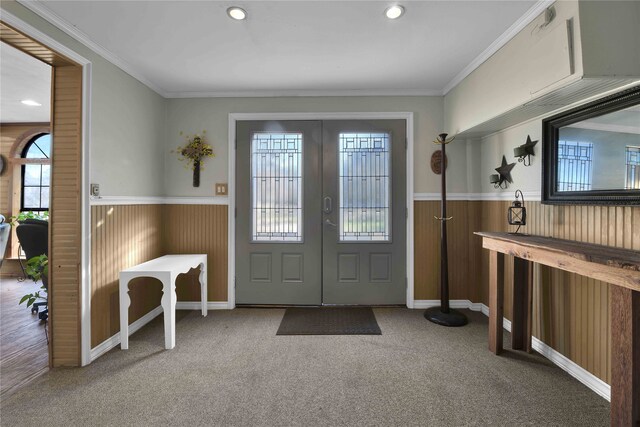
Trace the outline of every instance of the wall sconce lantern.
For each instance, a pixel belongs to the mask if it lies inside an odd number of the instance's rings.
[[[531,161],[530,156],[535,155],[534,151],[534,147],[538,142],[538,140],[532,141],[529,135],[528,135],[526,143],[518,147],[514,148],[514,157],[518,158],[518,162],[522,162],[524,166],[531,166]]]
[[[503,154],[501,166],[495,169],[498,174],[494,174],[490,175],[490,183],[494,185],[494,188],[499,188],[506,189],[508,185],[507,183],[513,183],[513,180],[511,176],[511,171],[515,165],[515,163],[508,164],[504,155]]]
[[[509,234],[519,234],[520,227],[526,225],[526,209],[524,205],[524,198],[523,194],[520,190],[516,190],[515,195],[516,198],[508,209],[508,223],[511,225],[516,225],[518,226],[515,232]],[[519,201],[521,197],[522,201]]]

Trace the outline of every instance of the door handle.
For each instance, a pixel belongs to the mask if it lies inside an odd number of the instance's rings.
[[[337,224],[333,223],[328,217],[326,220],[325,218],[325,224],[328,225],[335,227],[337,227]]]
[[[332,198],[329,196],[325,196],[323,200],[323,211],[325,214],[329,214],[332,213]]]

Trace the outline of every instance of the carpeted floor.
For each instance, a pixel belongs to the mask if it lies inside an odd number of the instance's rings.
[[[541,356],[508,351],[498,358],[487,351],[487,317],[469,311],[470,325],[452,330],[425,321],[420,310],[385,308],[374,310],[383,335],[353,336],[276,336],[284,309],[238,309],[231,311],[210,311],[208,317],[202,319],[196,311],[178,312],[176,348],[170,351],[163,350],[162,315],[131,337],[129,351],[113,350],[84,369],[54,369],[1,402],[0,422],[4,425],[212,425],[421,425],[425,426],[496,425],[548,425],[603,426],[609,424],[609,404]]]

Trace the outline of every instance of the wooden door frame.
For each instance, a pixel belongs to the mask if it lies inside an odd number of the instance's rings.
[[[406,306],[414,309],[414,205],[413,201],[414,181],[414,167],[413,163],[414,141],[414,112],[337,112],[335,113],[230,113],[228,117],[228,195],[229,199],[228,226],[228,293],[227,304],[229,309],[235,308],[235,212],[236,206],[235,198],[236,184],[235,180],[236,166],[236,122],[251,120],[369,120],[387,119],[398,119],[406,121],[406,136],[407,140],[406,157],[406,206],[407,210],[406,229]]]
[[[79,195],[81,209],[78,213],[81,218],[80,233],[81,255],[79,277],[80,289],[78,289],[79,296],[78,318],[80,323],[77,337],[80,349],[78,361],[73,365],[84,366],[90,363],[91,330],[90,301],[91,296],[90,279],[90,250],[91,246],[90,235],[90,207],[89,203],[90,169],[91,108],[92,65],[90,61],[56,40],[7,11],[2,9],[1,22],[68,61],[68,65],[75,65],[82,68],[82,89],[81,102],[82,106],[81,129],[81,160],[81,191]],[[47,61],[35,54],[23,51],[47,63]],[[52,353],[51,348],[49,352],[50,363],[52,359]],[[52,92],[55,87],[56,81],[52,81]],[[51,342],[56,339],[52,332]],[[55,63],[50,66],[56,67]],[[21,50],[18,46],[13,46]]]

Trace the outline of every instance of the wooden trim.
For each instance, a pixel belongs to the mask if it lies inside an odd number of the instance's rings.
[[[611,314],[611,324],[617,326],[612,331],[612,378],[616,378],[620,381],[612,381],[611,388],[611,425],[630,426],[640,425],[640,292],[635,292],[631,290],[613,286],[611,290],[611,301],[614,308]]]
[[[80,65],[54,50],[47,47],[10,25],[3,21],[0,21],[0,40],[5,43],[33,57],[54,67],[61,66],[77,66]]]
[[[503,306],[504,300],[504,256],[501,252],[492,251],[490,254],[490,268],[489,266],[490,278],[489,303],[491,308],[489,315],[489,350],[495,354],[501,354],[503,347],[503,324],[504,310]]]
[[[51,193],[50,198],[51,215],[49,220],[50,238],[49,261],[50,287],[52,291],[49,299],[52,366],[78,366],[80,362],[80,332],[81,242],[82,238],[81,217],[82,208],[81,201],[82,175],[78,172],[82,171],[82,68],[78,66],[54,66],[53,126]]]

